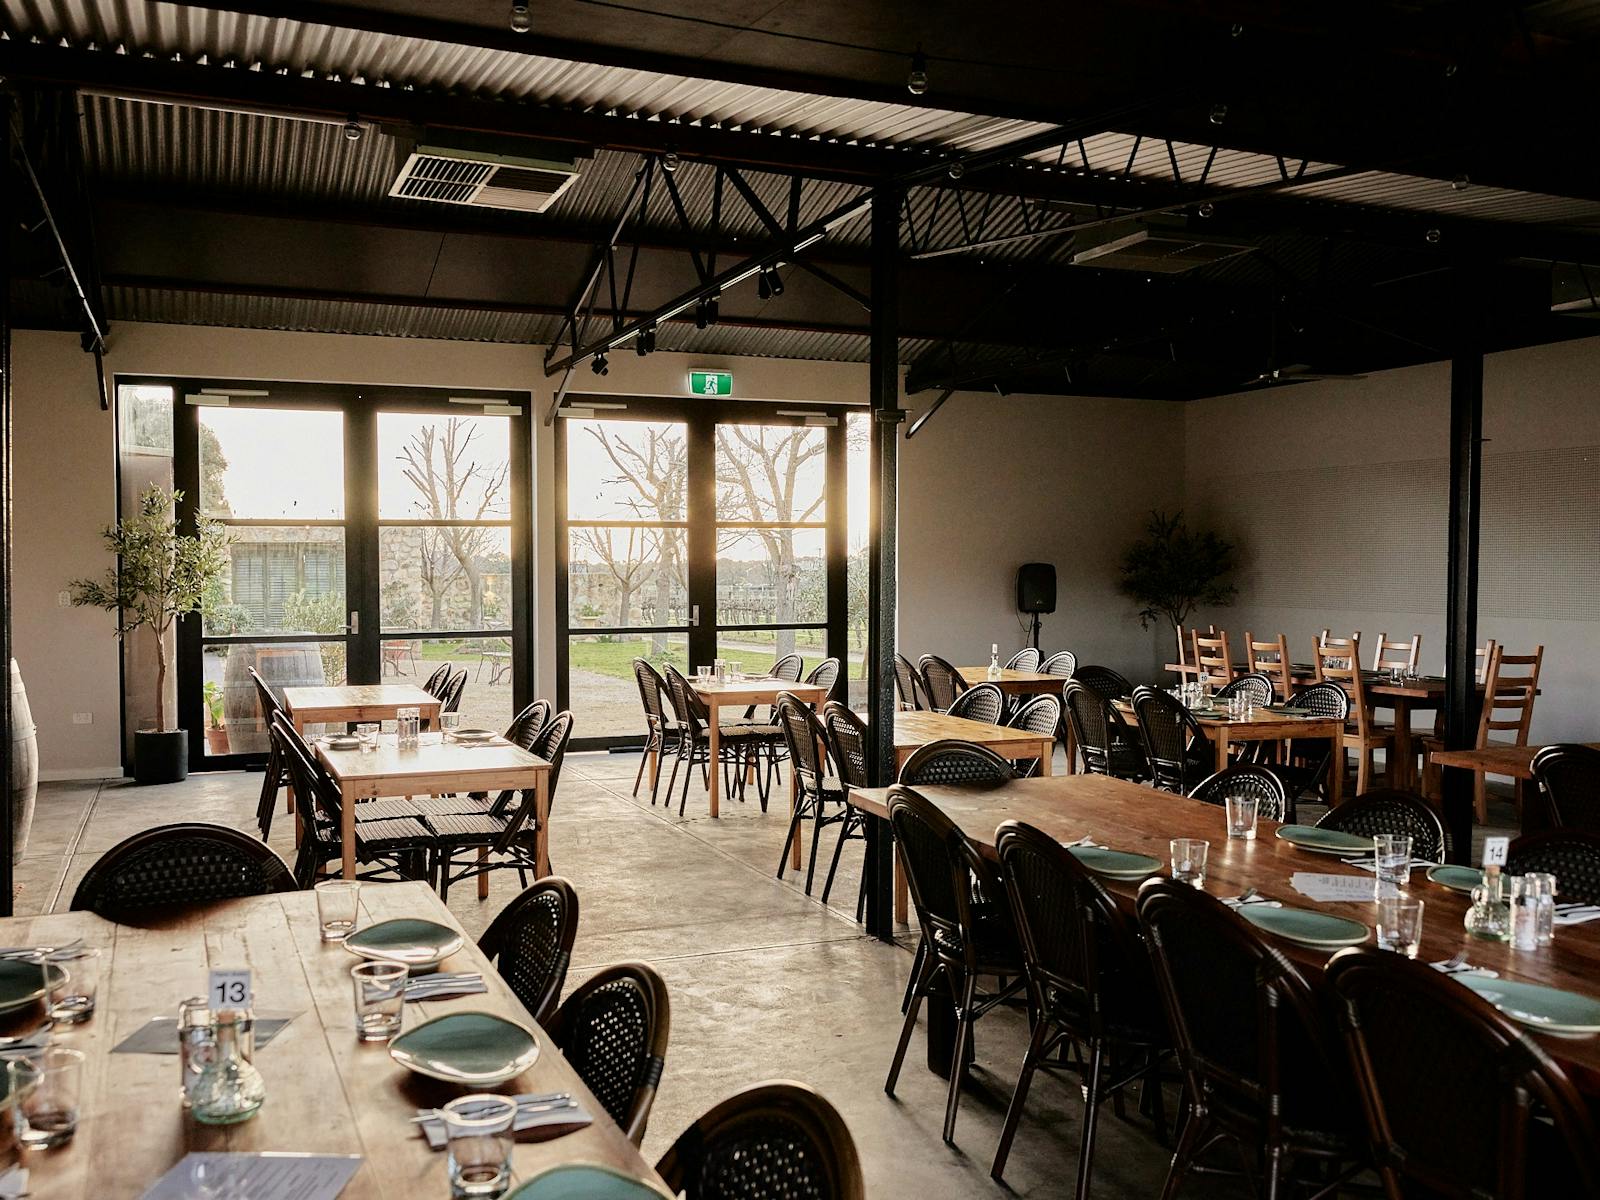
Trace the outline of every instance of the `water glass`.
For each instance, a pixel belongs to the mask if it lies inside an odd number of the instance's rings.
[[[355,880],[331,879],[316,883],[315,890],[322,942],[342,942],[353,932],[357,919],[360,882]]]
[[[1197,887],[1201,886],[1205,879],[1209,842],[1201,839],[1180,838],[1171,840],[1170,849],[1172,876],[1175,880],[1188,882]]]
[[[377,750],[379,734],[381,727],[379,723],[373,722],[361,723],[356,726],[356,733],[360,742],[360,751],[366,753],[372,753]]]
[[[396,709],[396,715],[398,744],[401,749],[415,749],[419,746],[420,723],[420,709],[413,707]]]
[[[1423,901],[1408,895],[1397,894],[1381,897],[1378,901],[1377,942],[1380,948],[1392,951],[1414,959],[1419,948],[1423,924]]]
[[[1374,834],[1374,849],[1377,890],[1380,895],[1404,887],[1409,884],[1412,853],[1412,838],[1409,834]]]
[[[705,665],[701,665],[695,668],[696,676],[699,681],[703,683],[709,682],[713,675],[713,667]]]
[[[1550,944],[1553,940],[1553,923],[1557,886],[1557,877],[1549,873],[1529,873],[1523,877],[1525,889],[1531,889],[1537,900],[1537,940],[1540,945]]]
[[[1224,798],[1228,838],[1239,840],[1255,840],[1258,809],[1258,798],[1254,796],[1229,795]]]
[[[72,1138],[76,1129],[85,1055],[80,1051],[63,1046],[52,1045],[26,1057],[38,1071],[37,1085],[20,1099],[17,1109],[17,1139],[25,1146],[40,1148],[59,1146]]]
[[[101,950],[90,947],[76,947],[48,951],[44,956],[47,966],[59,969],[61,978],[49,987],[48,1016],[57,1023],[71,1025],[87,1021],[95,1012]]]
[[[461,725],[461,714],[457,711],[447,713],[441,713],[439,718],[442,735],[442,740],[447,742],[454,741],[457,732]]]
[[[510,1183],[513,1140],[511,1127],[516,1113],[516,1102],[506,1097],[487,1094],[461,1096],[439,1109],[447,1139],[447,1170],[452,1200],[491,1200],[504,1194]]]
[[[362,1042],[388,1041],[400,1032],[405,988],[409,972],[405,965],[379,962],[364,962],[350,969],[354,987],[354,999],[358,1040]]]

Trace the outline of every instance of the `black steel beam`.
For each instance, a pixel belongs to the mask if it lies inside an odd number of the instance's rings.
[[[1475,659],[1477,640],[1479,532],[1483,426],[1484,286],[1481,274],[1470,268],[1461,270],[1455,290],[1457,342],[1451,362],[1450,416],[1450,462],[1445,669],[1446,678],[1445,743],[1448,749],[1466,749],[1474,745],[1476,728]],[[1473,772],[1457,768],[1445,768],[1442,780],[1444,819],[1451,838],[1452,862],[1470,863],[1473,820]]]

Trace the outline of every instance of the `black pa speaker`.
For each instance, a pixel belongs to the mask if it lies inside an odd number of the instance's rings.
[[[1016,583],[1017,610],[1024,613],[1054,613],[1056,606],[1056,571],[1054,565],[1049,563],[1026,563],[1019,566]]]

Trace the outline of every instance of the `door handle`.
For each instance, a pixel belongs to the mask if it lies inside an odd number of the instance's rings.
[[[359,610],[352,610],[349,614],[349,621],[347,627],[347,633],[351,635],[359,635],[360,629],[360,615]]]
[[[691,605],[689,624],[694,627],[698,627],[699,623],[699,605]]]

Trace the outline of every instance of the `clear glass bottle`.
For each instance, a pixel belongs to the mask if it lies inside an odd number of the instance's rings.
[[[215,1013],[216,1042],[213,1057],[205,1065],[191,1092],[191,1111],[196,1120],[205,1124],[222,1125],[238,1123],[252,1118],[264,1102],[266,1093],[263,1077],[245,1056],[245,1048],[253,1039],[253,1018],[245,1011],[225,1010]]]
[[[1501,868],[1496,865],[1485,866],[1483,883],[1472,890],[1472,905],[1464,916],[1464,927],[1470,935],[1490,940],[1509,941],[1511,936],[1511,918],[1509,898]]]
[[[998,644],[992,644],[991,649],[991,656],[987,672],[989,680],[996,680],[1000,678],[1001,674],[1001,668],[999,658]]]
[[[215,1054],[215,1029],[206,997],[193,997],[180,1002],[177,1021],[180,1070],[180,1099],[185,1108],[191,1107],[193,1091],[205,1066]]]

